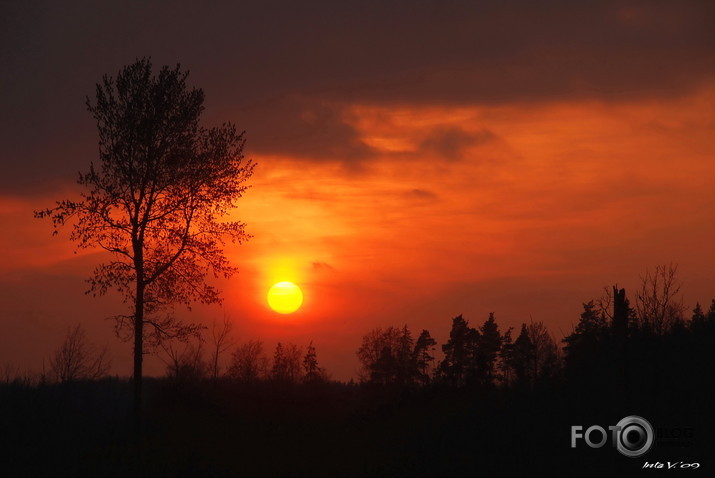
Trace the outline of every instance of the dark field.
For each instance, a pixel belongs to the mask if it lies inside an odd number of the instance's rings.
[[[623,476],[641,469],[646,461],[699,463],[701,468],[687,472],[707,476],[713,467],[713,421],[711,387],[702,381],[679,380],[656,389],[630,392],[629,404],[623,392],[599,387],[546,384],[533,390],[372,387],[340,384],[294,385],[265,382],[246,386],[232,381],[179,383],[165,379],[147,380],[142,430],[137,436],[132,423],[131,382],[108,378],[101,381],[61,385],[27,386],[19,382],[0,386],[0,414],[2,476],[117,476],[175,477],[191,476],[300,477],[523,476],[537,473],[541,476]],[[683,446],[656,446],[642,458],[626,458],[608,445],[598,450],[585,447],[582,440],[576,449],[570,448],[570,425],[611,425],[630,413],[646,417],[655,428],[692,427],[691,441]],[[642,470],[651,474],[665,470]]]

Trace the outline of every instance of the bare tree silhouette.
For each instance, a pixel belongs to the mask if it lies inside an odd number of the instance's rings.
[[[641,279],[641,287],[636,293],[636,313],[637,325],[644,331],[661,335],[670,331],[673,326],[684,321],[684,313],[687,309],[680,296],[681,284],[677,276],[678,266],[673,264],[663,265],[657,265],[652,274],[648,269]]]
[[[220,358],[225,353],[235,344],[232,334],[233,326],[229,316],[224,313],[220,326],[214,317],[212,324],[211,333],[212,346],[211,357],[211,373],[213,378],[216,379],[220,376]]]
[[[84,328],[79,324],[69,329],[62,344],[54,353],[50,359],[50,369],[52,374],[58,382],[63,383],[73,382],[77,380],[96,379],[106,375],[110,368],[111,364],[106,346],[100,350],[87,340]]]
[[[527,332],[531,343],[533,347],[533,380],[536,381],[552,377],[556,373],[560,366],[560,351],[556,343],[545,324],[540,321],[535,322],[531,321],[527,327]]]
[[[361,381],[376,384],[397,384],[404,385],[413,383],[416,379],[419,371],[417,363],[418,355],[415,351],[414,344],[409,328],[405,325],[401,328],[391,326],[383,329],[379,327],[372,330],[362,338],[362,342],[357,354],[361,367],[359,374]]]
[[[234,351],[228,373],[230,377],[245,383],[250,383],[258,381],[267,375],[267,371],[268,360],[265,356],[263,350],[263,342],[256,340],[251,340],[240,346]]]
[[[154,76],[150,59],[141,59],[121,70],[115,79],[106,75],[96,89],[95,101],[87,100],[87,108],[98,124],[100,164],[79,176],[79,184],[85,187],[80,199],[58,201],[56,207],[37,212],[36,217],[51,217],[56,230],[72,220],[74,225],[70,238],[81,248],[98,247],[110,253],[112,259],[96,267],[90,280],[90,292],[101,295],[112,289],[119,291],[133,307],[130,314],[116,316],[119,336],[134,342],[134,399],[136,424],[140,419],[143,356],[145,352],[145,326],[151,326],[151,339],[156,344],[167,338],[198,332],[197,327],[180,323],[172,314],[172,305],[197,301],[208,304],[220,302],[219,290],[204,281],[208,274],[230,276],[237,270],[229,264],[222,249],[226,237],[238,243],[248,238],[243,223],[222,220],[247,189],[246,181],[252,175],[254,164],[243,157],[244,138],[231,123],[207,129],[199,125],[204,99],[203,90],[187,87],[187,72],[165,66]]]
[[[160,347],[162,353],[159,353],[159,358],[166,364],[168,377],[176,382],[183,382],[196,381],[204,377],[209,365],[204,361],[204,354],[203,341],[199,339],[193,338],[193,340],[186,339],[182,340],[177,339],[165,340],[161,342]]]

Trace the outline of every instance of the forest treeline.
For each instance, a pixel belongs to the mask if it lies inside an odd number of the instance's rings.
[[[427,385],[459,388],[510,387],[530,389],[544,384],[615,381],[632,386],[642,381],[657,384],[659,372],[669,368],[678,368],[715,370],[711,348],[715,343],[715,299],[706,311],[698,302],[689,314],[681,298],[676,266],[663,265],[645,274],[632,306],[625,289],[606,289],[600,298],[583,303],[583,311],[571,333],[558,342],[543,322],[531,321],[516,328],[501,328],[493,312],[481,324],[473,325],[461,315],[452,318],[448,341],[440,346],[427,329],[416,334],[406,325],[374,328],[364,335],[356,352],[360,365],[358,380],[362,384],[418,387]],[[272,382],[289,383],[317,383],[330,381],[328,371],[319,363],[317,349],[311,341],[305,348],[291,342],[279,342],[270,355],[260,339],[237,344],[233,336],[231,319],[225,316],[223,321],[215,321],[210,328],[180,340],[168,341],[158,345],[156,352],[166,365],[166,377],[175,382],[192,382],[208,379],[227,379],[242,383]],[[69,329],[63,343],[49,359],[49,370],[43,370],[38,379],[20,375],[6,367],[2,377],[5,383],[21,380],[27,383],[68,382],[97,379],[106,375],[110,367],[106,349],[99,349],[89,342],[80,325]],[[442,358],[437,360],[438,346]]]
[[[235,342],[229,317],[202,331],[202,338],[166,341],[156,351],[166,364],[166,377],[148,379],[143,433],[137,435],[131,421],[131,382],[107,377],[107,352],[89,342],[80,327],[71,328],[40,379],[13,375],[8,368],[0,381],[0,429],[13,431],[0,436],[0,449],[10,451],[0,473],[4,476],[247,476],[256,477],[471,476],[478,471],[489,476],[520,476],[544,470],[543,476],[561,476],[558,469],[571,476],[619,476],[638,471],[643,462],[623,457],[613,449],[569,448],[569,431],[573,425],[614,423],[630,413],[645,417],[658,429],[657,444],[647,456],[648,461],[679,459],[708,465],[714,440],[715,418],[711,402],[715,387],[715,305],[686,307],[680,298],[675,268],[666,266],[646,275],[640,288],[629,292],[613,286],[596,299],[586,302],[569,335],[557,341],[542,322],[528,321],[515,328],[501,326],[495,313],[473,323],[461,314],[443,323],[451,327],[444,343],[438,344],[428,330],[412,331],[407,324],[367,330],[355,347],[360,366],[358,380],[347,383],[331,380],[320,359],[320,348],[311,342],[304,347],[284,341],[269,350],[258,340]],[[689,441],[675,448],[661,442],[661,430],[691,430]]]
[[[706,311],[698,302],[689,315],[680,295],[680,284],[677,277],[677,265],[662,265],[645,274],[632,304],[625,291],[615,286],[605,290],[600,298],[582,304],[583,310],[573,330],[558,343],[543,322],[530,321],[517,328],[501,329],[493,312],[481,325],[473,326],[461,315],[453,318],[447,342],[441,345],[443,360],[435,360],[436,342],[427,330],[422,330],[416,341],[408,326],[377,328],[365,335],[357,353],[361,363],[360,380],[370,384],[431,385],[464,388],[512,388],[528,390],[541,386],[555,386],[565,383],[573,388],[603,386],[612,386],[629,396],[631,391],[645,392],[656,389],[672,378],[695,380],[713,376],[715,368],[715,299]],[[707,388],[711,379],[701,380]]]

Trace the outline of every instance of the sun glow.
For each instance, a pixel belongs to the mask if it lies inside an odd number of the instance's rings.
[[[299,309],[303,301],[303,295],[301,289],[296,285],[290,282],[279,282],[272,286],[268,292],[267,297],[268,304],[272,310],[281,314],[289,314],[294,312]]]

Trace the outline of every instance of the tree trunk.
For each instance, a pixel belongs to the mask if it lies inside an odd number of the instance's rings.
[[[134,421],[137,432],[140,430],[141,420],[142,398],[142,380],[143,346],[144,301],[145,286],[143,265],[143,242],[141,237],[133,241],[135,257],[136,285],[135,310],[134,319],[134,408]]]
[[[138,279],[136,294],[135,305],[134,328],[134,370],[133,374],[134,396],[134,421],[137,428],[139,428],[141,421],[142,371],[143,355],[143,339],[144,307],[144,289],[143,285]]]

